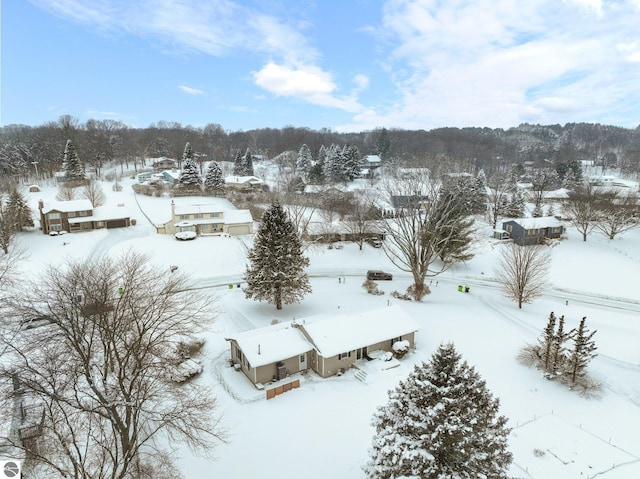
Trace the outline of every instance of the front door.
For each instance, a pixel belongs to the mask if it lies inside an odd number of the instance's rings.
[[[304,353],[299,356],[299,371],[302,371],[307,369],[307,353]]]

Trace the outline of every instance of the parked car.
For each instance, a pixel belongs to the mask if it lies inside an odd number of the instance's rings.
[[[366,276],[368,280],[392,280],[393,278],[392,274],[379,270],[368,270]]]
[[[36,317],[21,321],[20,326],[20,330],[28,330],[44,326],[49,325],[53,323],[53,319],[49,317],[45,316]]]
[[[382,241],[380,238],[376,237],[370,237],[366,240],[368,244],[375,248],[381,248],[382,246]]]
[[[185,241],[188,240],[192,240],[196,238],[197,234],[193,231],[181,231],[183,232],[178,232],[174,235],[176,239]]]

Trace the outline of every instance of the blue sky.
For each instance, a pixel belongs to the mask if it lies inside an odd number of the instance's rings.
[[[87,119],[115,119],[139,128],[161,120],[199,127],[214,122],[229,130],[292,126],[359,132],[375,128],[430,129],[440,127],[513,127],[523,122],[547,124],[574,122],[597,122],[635,128],[640,122],[640,0],[447,0],[255,0],[3,0],[2,5],[1,124],[39,125],[68,113],[84,123]]]

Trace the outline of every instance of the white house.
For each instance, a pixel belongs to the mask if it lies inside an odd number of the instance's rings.
[[[201,204],[177,205],[172,200],[171,205],[171,219],[163,224],[156,227],[159,234],[173,234],[177,232],[192,231],[199,235],[209,235],[225,233],[233,236],[249,234],[253,233],[253,220],[249,210],[222,209],[219,204]]]

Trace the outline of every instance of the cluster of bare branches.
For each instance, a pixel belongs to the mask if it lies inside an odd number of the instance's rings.
[[[542,294],[548,283],[547,279],[551,260],[551,255],[549,247],[541,245],[531,246],[520,246],[514,243],[506,244],[496,267],[497,280],[506,296],[511,299],[516,300],[520,309],[524,303],[529,303]]]
[[[177,347],[195,336],[213,319],[210,307],[205,300],[187,289],[187,277],[149,266],[149,257],[134,253],[128,253],[117,259],[104,258],[94,261],[69,263],[64,269],[52,268],[35,284],[22,288],[7,300],[16,321],[5,326],[19,329],[19,324],[32,318],[47,318],[45,324],[13,335],[11,342],[6,342],[0,377],[14,388],[2,397],[7,405],[16,401],[38,407],[43,412],[35,435],[11,434],[3,439],[26,453],[32,469],[48,477],[123,479],[131,477],[160,477],[158,468],[172,452],[171,442],[183,442],[206,456],[224,436],[215,413],[215,400],[210,390],[195,382],[178,385],[171,382],[166,373],[175,365]]]

